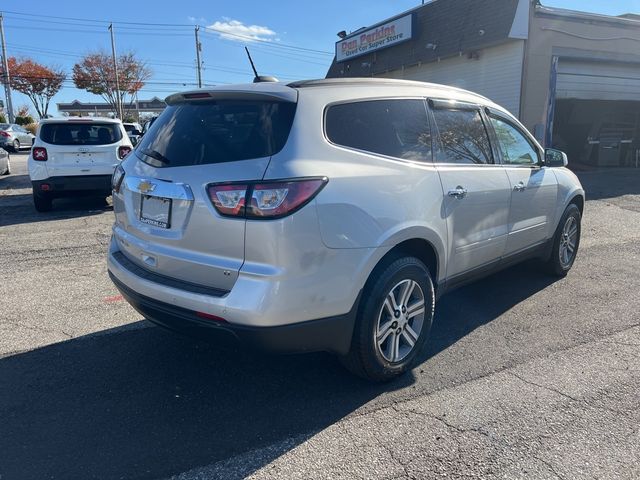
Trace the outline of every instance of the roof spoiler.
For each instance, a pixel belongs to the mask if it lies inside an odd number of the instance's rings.
[[[205,101],[226,100],[271,101],[281,101],[297,103],[297,91],[289,88],[285,88],[269,91],[255,91],[231,88],[227,90],[199,90],[177,93],[168,96],[164,101],[169,105],[173,105],[179,103]]]

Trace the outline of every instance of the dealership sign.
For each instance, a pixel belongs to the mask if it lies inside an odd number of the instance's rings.
[[[373,28],[357,33],[336,43],[336,61],[342,61],[368,53],[405,41],[410,39],[412,34],[412,15],[410,14]]]

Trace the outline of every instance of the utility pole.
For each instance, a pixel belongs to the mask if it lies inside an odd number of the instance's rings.
[[[3,80],[6,97],[6,102],[8,114],[9,123],[14,123],[14,113],[13,109],[11,92],[10,81],[10,74],[8,66],[8,60],[6,50],[5,37],[4,33],[3,16],[0,12],[0,32],[2,53],[3,69]]]
[[[195,26],[195,37],[196,51],[197,73],[197,80],[198,88],[202,88],[201,67],[201,60],[200,58],[201,44],[199,40],[199,26]]]
[[[119,77],[118,72],[116,52],[114,36],[113,27],[112,23],[108,28],[110,32],[111,37],[112,55],[115,77],[116,87],[116,112],[118,117],[122,120],[123,116],[120,92]]]

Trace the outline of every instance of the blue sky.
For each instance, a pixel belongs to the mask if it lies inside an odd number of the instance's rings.
[[[196,80],[193,24],[212,26],[231,35],[222,36],[212,30],[201,33],[204,83],[234,83],[251,81],[252,75],[242,47],[248,44],[260,74],[274,74],[283,80],[323,77],[330,63],[337,32],[343,29],[349,31],[374,23],[418,5],[421,1],[395,0],[327,0],[308,2],[285,0],[269,2],[254,0],[208,0],[156,0],[150,1],[112,0],[108,2],[35,0],[28,3],[12,2],[4,4],[5,30],[9,56],[28,56],[41,63],[60,66],[68,73],[83,54],[100,48],[110,53],[110,40],[106,23],[64,19],[71,18],[119,22],[143,22],[151,24],[182,24],[186,26],[138,26],[121,23],[115,23],[116,45],[118,52],[133,51],[147,62],[154,75],[140,95],[140,99],[165,96],[174,91],[192,88]],[[545,5],[609,14],[632,12],[640,13],[640,0],[545,0]],[[76,99],[83,101],[98,101],[100,97],[75,89],[70,80],[52,102],[64,102]],[[26,97],[14,92],[14,107],[30,103]],[[247,42],[233,34],[259,38],[270,42]],[[57,19],[40,17],[36,15],[63,17]],[[307,50],[283,47],[293,45]]]

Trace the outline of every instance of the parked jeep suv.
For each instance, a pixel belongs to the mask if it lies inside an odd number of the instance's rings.
[[[167,107],[129,157],[117,169],[112,180],[115,220],[108,258],[109,275],[124,296],[145,318],[171,329],[196,333],[225,332],[258,346],[281,352],[329,351],[338,354],[352,371],[372,380],[386,380],[410,368],[429,334],[436,298],[461,283],[524,259],[537,258],[555,275],[565,275],[573,265],[578,248],[585,193],[576,177],[566,168],[566,154],[542,148],[512,115],[487,99],[466,91],[433,84],[394,80],[336,79],[229,86],[168,96]]]
[[[111,192],[110,181],[115,168],[133,147],[120,121],[106,118],[72,118],[63,119],[45,119],[41,121],[28,161],[28,168],[33,190],[33,199],[36,210],[42,212],[51,210],[53,200],[60,197],[80,195],[109,196]]]

